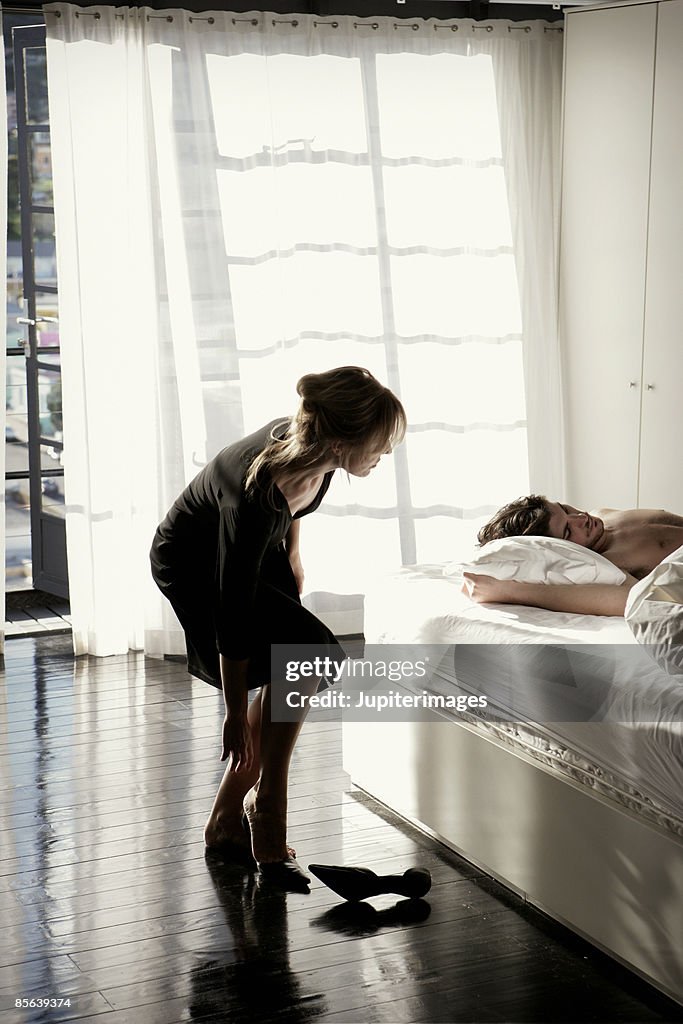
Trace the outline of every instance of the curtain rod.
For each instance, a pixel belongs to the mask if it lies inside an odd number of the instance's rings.
[[[556,10],[568,7],[589,7],[604,1],[602,0],[486,0],[490,5],[551,7]],[[3,13],[44,15],[44,10],[42,6],[10,6],[2,4],[0,8]],[[410,4],[425,5],[436,3],[449,3],[468,2],[468,0],[410,0]],[[123,2],[119,4],[105,2],[100,4],[96,1],[92,2],[81,3],[80,6],[127,6]],[[405,4],[408,0],[395,0],[397,7]],[[218,9],[228,10],[231,8],[219,6]],[[208,6],[205,10],[211,10],[217,8]],[[157,9],[174,9],[172,5],[170,8],[161,7]]]
[[[511,8],[539,8],[539,14],[526,14],[526,20],[541,16],[541,10],[552,11],[555,18],[561,18],[562,9],[576,7],[591,7],[605,0],[394,0],[392,4],[398,17],[408,17],[401,9],[410,4],[412,17],[421,17],[415,10],[420,7],[431,8],[445,3],[460,8],[466,8],[469,4],[470,14],[452,14],[450,18],[473,17],[477,20],[497,20],[491,14],[487,19],[486,10],[500,6]],[[23,6],[13,5],[1,5],[0,9],[4,13],[9,14],[45,17],[43,6],[27,5]],[[211,0],[207,0],[206,5],[198,10],[194,9],[190,12],[196,14],[210,10],[229,10],[234,9],[224,0],[212,6]],[[95,0],[80,0],[79,6],[89,7],[94,6],[111,7],[126,6],[125,2],[117,3],[99,3]],[[153,1],[148,5],[155,10],[181,9],[181,5],[176,2],[156,5]],[[369,0],[370,11],[367,15],[352,11],[358,16],[373,16],[392,17],[391,11],[384,10],[380,16],[373,9],[373,2]],[[477,10],[472,14],[472,3],[477,5]],[[261,9],[266,12],[272,8],[265,6]],[[383,6],[392,0],[381,0]],[[441,17],[434,12],[430,17]],[[277,8],[282,0],[272,6]],[[194,4],[188,4],[188,8],[194,8]],[[255,6],[250,6],[248,10],[255,10]],[[234,6],[241,7],[243,3],[239,3]],[[509,17],[516,17],[510,13]]]

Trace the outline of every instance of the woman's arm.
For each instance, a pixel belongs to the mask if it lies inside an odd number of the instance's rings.
[[[304,574],[299,552],[300,520],[292,520],[288,533],[285,539],[285,546],[296,582],[299,593],[303,592]]]
[[[248,659],[234,660],[219,654],[221,680],[226,712],[223,726],[221,760],[231,759],[230,769],[234,771],[249,770],[253,763],[253,749],[250,731],[247,721],[248,693],[247,678]]]
[[[612,616],[623,616],[629,591],[637,581],[631,576],[621,585],[592,584],[539,584],[514,581],[501,581],[489,576],[467,572],[463,574],[464,582],[461,591],[477,603],[507,603],[525,605],[563,612]]]

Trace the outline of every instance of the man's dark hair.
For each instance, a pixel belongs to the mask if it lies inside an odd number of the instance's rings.
[[[496,539],[526,535],[547,536],[551,514],[548,499],[540,495],[529,495],[514,500],[497,511],[490,521],[481,528],[478,534],[478,540],[481,546]]]

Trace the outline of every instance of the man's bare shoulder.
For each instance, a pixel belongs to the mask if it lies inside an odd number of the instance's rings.
[[[633,509],[629,510],[602,510],[600,516],[603,520],[605,529],[596,549],[625,572],[638,579],[643,579],[657,564],[683,544],[683,518],[663,509]]]
[[[617,526],[663,525],[672,526],[683,526],[683,516],[671,512],[663,509],[627,509],[623,510],[610,508],[600,508],[591,513],[605,521],[606,525]]]
[[[602,507],[591,511],[591,515],[600,519],[603,523],[606,529],[610,531],[623,529],[625,527],[642,524],[643,520],[640,514],[640,510],[634,509],[624,510]]]
[[[653,524],[682,527],[683,525],[683,516],[677,514],[663,509],[646,509],[639,510],[648,521]]]

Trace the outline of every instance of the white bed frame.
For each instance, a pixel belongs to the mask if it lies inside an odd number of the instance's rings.
[[[614,802],[583,787],[548,767],[510,749],[464,722],[355,722],[343,721],[344,766],[354,784],[468,860],[683,1004],[683,840],[640,818]]]

